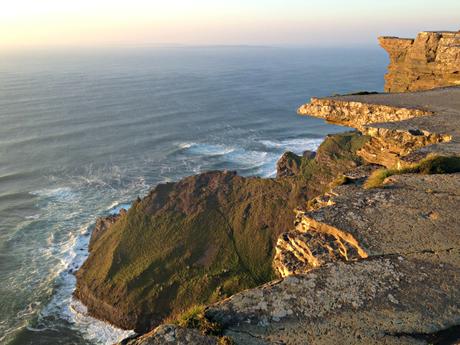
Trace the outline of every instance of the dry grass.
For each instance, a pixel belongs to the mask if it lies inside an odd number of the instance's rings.
[[[219,339],[218,345],[235,345],[235,343],[231,338],[227,336],[224,336],[220,338]]]
[[[450,156],[452,157],[434,155],[430,155],[423,159],[419,162],[400,169],[385,169],[385,168],[374,171],[368,178],[364,184],[364,188],[368,189],[375,188],[379,188],[383,186],[385,179],[391,176],[396,175],[413,173],[424,174],[443,174],[460,172],[460,157]]]

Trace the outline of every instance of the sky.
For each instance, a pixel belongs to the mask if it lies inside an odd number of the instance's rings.
[[[413,37],[417,32],[425,30],[460,30],[460,0],[313,0],[119,0],[0,0],[0,49],[57,46],[106,46],[129,45],[142,46],[172,44],[201,45],[232,45],[236,44],[259,45],[325,45],[376,44],[376,36],[383,35]]]

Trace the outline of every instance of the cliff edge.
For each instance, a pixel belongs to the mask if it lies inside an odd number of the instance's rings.
[[[460,85],[460,31],[456,32],[447,32],[420,32],[415,39],[411,39],[392,37],[379,37],[379,44],[389,53],[390,63],[387,74],[385,77],[385,92],[401,92],[422,90],[445,86]]]
[[[77,274],[77,296],[88,306],[91,314],[125,328],[135,328],[143,334],[126,339],[120,344],[129,345],[179,344],[239,345],[298,344],[457,344],[460,339],[460,191],[460,88],[458,84],[459,52],[457,32],[421,32],[415,40],[380,37],[380,43],[390,53],[391,63],[386,80],[386,94],[356,94],[313,99],[298,109],[298,114],[318,117],[332,123],[355,128],[352,132],[328,136],[316,153],[307,152],[302,157],[287,152],[278,163],[278,175],[276,179],[243,178],[232,172],[209,172],[157,187],[125,213],[117,217],[99,221],[91,242],[90,256]],[[401,93],[393,91],[429,90]],[[180,311],[192,306],[186,313]]]

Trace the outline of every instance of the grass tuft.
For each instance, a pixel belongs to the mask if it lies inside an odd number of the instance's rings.
[[[370,176],[367,179],[364,184],[364,188],[367,189],[378,188],[383,186],[383,183],[385,179],[395,174],[397,174],[398,170],[394,170],[386,169],[382,168],[384,169],[379,169],[372,172]]]
[[[222,336],[224,337],[219,338],[218,345],[233,345],[237,344],[233,341],[233,339],[227,336]]]
[[[378,188],[382,187],[385,179],[391,176],[396,175],[412,173],[427,174],[443,174],[460,172],[460,157],[450,156],[451,157],[446,156],[430,155],[423,159],[419,162],[400,169],[387,169],[385,168],[374,171],[368,178],[364,184],[364,189]]]
[[[207,335],[213,335],[217,336],[222,334],[222,327],[218,323],[210,321],[205,314],[205,305],[196,305],[191,307],[184,312],[178,315],[174,323],[184,328],[191,328],[200,330],[202,334]]]

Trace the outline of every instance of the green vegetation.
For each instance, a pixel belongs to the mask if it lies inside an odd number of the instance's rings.
[[[218,344],[221,345],[235,345],[234,341],[228,336],[222,336],[223,329],[220,324],[212,321],[207,318],[205,312],[205,305],[194,305],[185,311],[174,317],[171,317],[166,320],[166,323],[173,323],[181,327],[186,328],[190,328],[199,330],[203,335],[211,335],[219,337]]]
[[[272,266],[275,245],[279,234],[291,228],[295,217],[293,210],[311,198],[321,194],[338,175],[360,164],[361,160],[355,153],[369,139],[355,132],[329,136],[319,148],[314,159],[301,158],[301,171],[297,176],[273,179],[245,178],[230,172],[211,172],[189,177],[178,182],[160,185],[142,200],[138,200],[127,213],[95,240],[90,255],[77,274],[77,287],[75,295],[85,303],[93,315],[111,322],[121,327],[144,332],[157,325],[170,315],[174,315],[195,305],[212,303],[245,289],[257,286],[275,278]]]
[[[369,189],[382,187],[385,179],[391,176],[396,175],[413,173],[424,174],[440,174],[460,172],[460,157],[436,156],[428,156],[419,162],[400,169],[387,169],[383,168],[375,171],[369,176],[364,185],[364,188]]]
[[[217,323],[210,321],[205,315],[205,305],[197,305],[193,306],[183,313],[178,316],[176,322],[180,326],[186,328],[192,328],[200,330],[202,334],[207,335],[214,335],[219,336],[222,332],[222,327]]]
[[[308,187],[308,196],[307,201],[329,189],[331,182],[337,179],[346,172],[364,163],[361,158],[355,153],[360,149],[368,142],[369,138],[353,131],[329,136],[319,147],[315,159],[309,160],[303,158],[299,175],[305,180]],[[340,182],[338,179],[336,182]]]

